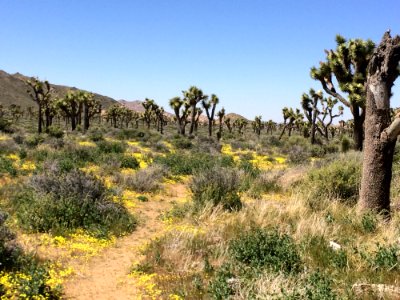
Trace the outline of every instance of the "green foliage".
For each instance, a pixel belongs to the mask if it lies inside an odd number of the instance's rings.
[[[11,126],[12,125],[11,121],[7,120],[3,117],[0,117],[0,132],[11,133],[13,132],[13,130]]]
[[[196,153],[198,152],[188,153],[179,151],[175,153],[170,153],[165,156],[157,156],[154,161],[154,162],[164,166],[168,169],[171,175],[191,175],[198,171],[211,168],[214,165],[219,163],[219,159],[207,153]]]
[[[5,268],[9,268],[13,265],[17,255],[17,248],[12,242],[15,236],[8,228],[5,223],[8,217],[7,213],[0,211],[0,260],[1,262],[0,267],[0,271]]]
[[[264,194],[272,192],[278,192],[282,189],[278,183],[278,177],[268,173],[269,172],[265,172],[256,177],[251,184],[248,194],[253,198],[259,199]]]
[[[318,168],[311,170],[308,174],[302,185],[305,191],[308,195],[309,204],[314,208],[318,208],[320,204],[327,199],[332,198],[349,203],[354,203],[358,197],[360,181],[361,179],[361,166],[360,157],[353,153],[352,155],[340,156],[336,159],[325,164]]]
[[[147,197],[143,195],[139,195],[138,197],[137,195],[137,199],[141,202],[148,202],[148,197]]]
[[[105,154],[114,153],[124,153],[127,147],[126,143],[117,141],[110,141],[102,140],[97,142],[98,149],[100,153],[107,153]]]
[[[302,264],[297,248],[291,237],[285,234],[281,234],[277,231],[268,231],[258,228],[242,234],[231,242],[229,248],[230,254],[234,260],[254,268],[263,268],[265,267],[275,272],[283,272],[287,274],[300,272]]]
[[[341,152],[345,152],[344,153],[349,151],[350,150],[352,145],[351,146],[351,141],[345,136],[343,136],[341,140]]]
[[[177,149],[189,149],[193,147],[193,145],[192,141],[183,137],[178,137],[180,138],[176,138],[171,141],[172,145]]]
[[[16,176],[17,174],[17,170],[14,168],[12,160],[9,159],[3,155],[0,155],[0,175],[7,174],[11,175],[12,176]]]
[[[194,176],[190,184],[190,188],[193,194],[193,200],[196,208],[201,208],[208,204],[213,206],[222,205],[223,208],[230,211],[242,209],[242,204],[238,192],[240,180],[239,176],[236,170],[217,166],[212,168],[201,171]]]
[[[378,244],[378,248],[372,261],[371,262],[371,267],[376,270],[384,270],[389,271],[396,270],[400,270],[400,251],[399,246],[394,244],[392,245],[385,246],[381,245]]]
[[[138,169],[140,164],[139,164],[138,160],[134,157],[133,156],[123,155],[121,159],[121,168],[125,168]]]
[[[104,139],[103,132],[99,129],[91,129],[88,134],[88,138],[92,141],[95,142],[103,141]]]
[[[35,147],[44,141],[44,140],[43,136],[36,134],[32,135],[28,135],[25,139],[25,144],[29,147],[33,148]]]
[[[232,285],[229,282],[230,279],[234,279],[234,275],[231,269],[231,265],[225,264],[220,268],[219,268],[214,277],[213,280],[210,281],[208,290],[212,298],[216,300],[222,300],[229,299],[235,292]]]
[[[295,146],[291,147],[287,154],[288,156],[288,161],[293,164],[302,164],[306,163],[310,160],[311,156],[311,154],[308,148],[308,147],[300,145],[293,145]]]
[[[363,231],[367,233],[372,233],[376,231],[377,225],[377,219],[375,214],[371,213],[367,213],[362,216],[361,223]]]
[[[322,273],[318,271],[311,274],[307,280],[305,292],[306,299],[313,300],[332,300],[337,299],[335,294],[332,289],[333,281],[326,274],[322,274]]]
[[[15,198],[12,203],[17,212],[18,219],[22,226],[27,230],[37,232],[62,232],[78,228],[83,228],[95,234],[106,235],[110,233],[115,234],[121,234],[134,229],[136,221],[122,204],[112,201],[111,195],[104,186],[103,183],[91,175],[88,175],[78,170],[74,170],[64,173],[59,170],[58,167],[53,165],[47,168],[43,173],[32,176],[30,181],[24,192],[19,193]]]
[[[48,135],[55,138],[63,138],[64,134],[64,132],[61,128],[54,126],[50,126],[48,129]]]

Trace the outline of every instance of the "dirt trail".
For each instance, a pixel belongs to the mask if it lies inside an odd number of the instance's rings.
[[[168,191],[169,195],[165,196],[163,201],[151,201],[143,203],[136,209],[136,213],[143,222],[138,227],[133,233],[125,237],[119,239],[114,246],[105,250],[99,255],[93,258],[85,265],[81,267],[82,271],[76,274],[64,283],[65,299],[137,299],[139,296],[132,283],[128,283],[128,274],[133,262],[140,259],[139,247],[149,241],[156,235],[162,232],[162,222],[159,217],[161,213],[167,211],[171,206],[172,201],[185,197],[186,193],[186,187],[182,184],[176,184],[169,187]]]

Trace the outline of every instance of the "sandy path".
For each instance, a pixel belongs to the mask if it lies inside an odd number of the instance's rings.
[[[105,250],[99,255],[93,258],[85,265],[79,267],[83,270],[76,274],[64,283],[65,299],[138,299],[137,294],[133,285],[128,283],[127,277],[133,262],[140,259],[139,247],[149,241],[157,234],[162,232],[163,224],[159,217],[161,213],[171,208],[171,202],[185,196],[186,194],[186,187],[182,184],[171,185],[167,195],[163,201],[151,201],[143,203],[136,209],[136,213],[144,223],[139,224],[138,228],[131,234],[118,240],[114,246]],[[73,269],[80,269],[78,267]]]

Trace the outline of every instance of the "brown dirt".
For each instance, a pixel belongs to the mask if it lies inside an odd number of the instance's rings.
[[[105,250],[99,255],[93,258],[85,265],[80,267],[81,271],[76,274],[64,283],[65,299],[138,299],[138,292],[132,284],[132,279],[127,278],[133,262],[140,260],[141,256],[139,247],[150,241],[155,236],[163,231],[162,222],[159,217],[161,213],[167,211],[171,206],[171,202],[179,199],[187,195],[186,187],[182,184],[175,184],[168,187],[168,195],[158,200],[151,200],[142,204],[136,208],[136,213],[142,222],[133,233],[125,237],[119,239],[114,246]]]

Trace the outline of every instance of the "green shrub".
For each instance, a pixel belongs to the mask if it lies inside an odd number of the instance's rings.
[[[336,159],[325,164],[318,168],[311,170],[302,184],[304,191],[308,193],[309,204],[315,208],[325,200],[334,198],[349,203],[354,203],[358,197],[361,177],[361,161],[360,156],[354,153],[354,154],[344,156],[340,156]]]
[[[17,174],[17,170],[14,168],[12,160],[11,160],[6,157],[2,155],[0,155],[0,175],[7,174],[11,175],[12,176],[16,176]]]
[[[171,142],[174,147],[178,149],[189,149],[193,147],[193,144],[191,140],[184,138],[175,138],[177,139],[173,139]]]
[[[101,153],[124,153],[127,147],[126,143],[122,142],[114,141],[108,141],[104,140],[102,141],[98,141],[97,144],[98,148]]]
[[[43,173],[32,176],[25,191],[17,195],[13,202],[19,220],[24,228],[36,232],[62,232],[73,229],[79,228],[83,228],[97,234],[107,235],[108,233],[117,234],[121,234],[134,229],[136,222],[133,216],[131,216],[123,205],[112,200],[111,195],[101,182],[96,177],[84,173],[78,170],[74,170],[64,173],[59,170],[58,166],[54,164],[46,167]]]
[[[90,130],[88,133],[88,137],[91,141],[96,142],[102,141],[104,140],[103,133],[102,131],[96,128],[97,129]]]
[[[332,300],[337,299],[336,295],[332,289],[333,282],[328,276],[317,271],[317,272],[311,274],[307,280],[305,290],[305,298],[309,300]]]
[[[345,136],[343,136],[341,140],[341,152],[346,152],[350,150],[351,146],[351,141]]]
[[[199,172],[194,175],[190,184],[190,188],[193,194],[193,200],[196,207],[199,208],[203,207],[209,203],[214,206],[221,205],[225,209],[231,211],[241,209],[242,205],[238,191],[239,191],[240,177],[236,170],[217,166],[200,172]]]
[[[278,176],[275,175],[268,172],[262,172],[251,184],[248,193],[250,197],[258,199],[264,194],[272,192],[278,192],[282,189],[278,183]]]
[[[55,138],[59,139],[63,137],[64,136],[64,132],[61,128],[54,126],[50,126],[48,129],[48,135]]]
[[[25,139],[25,144],[29,147],[33,148],[35,147],[44,141],[44,137],[38,134],[33,134],[35,135],[28,135]]]
[[[0,210],[0,259],[1,257],[0,271],[4,270],[3,269],[12,267],[16,258],[18,250],[13,242],[15,236],[9,229],[5,224],[5,222],[7,219],[8,215]]]
[[[214,300],[222,300],[229,299],[235,292],[233,285],[229,281],[235,278],[230,266],[231,265],[225,264],[219,268],[214,277],[213,280],[210,281],[208,291]]]
[[[4,119],[6,118],[0,117],[0,131],[3,132],[8,133],[12,133],[13,131],[12,126],[11,128],[12,123],[11,121]]]
[[[139,161],[135,158],[135,157],[127,155],[123,155],[121,159],[121,164],[120,166],[121,168],[125,168],[138,169],[140,165]]]
[[[211,168],[214,165],[219,163],[218,159],[211,155],[207,153],[199,153],[195,152],[189,153],[179,151],[175,153],[169,153],[165,156],[157,156],[154,161],[154,162],[164,166],[168,169],[171,175],[191,175],[198,171]]]
[[[291,237],[285,234],[281,234],[277,231],[267,231],[259,228],[255,228],[248,232],[241,234],[238,238],[231,241],[229,248],[230,255],[234,260],[254,268],[261,268],[265,267],[275,272],[294,273],[300,272],[302,263],[296,246]]]
[[[367,213],[362,216],[361,223],[363,231],[367,233],[372,233],[376,231],[377,225],[377,219],[375,214],[373,213]]]
[[[396,270],[400,270],[400,251],[399,246],[394,244],[385,246],[381,245],[378,244],[378,248],[371,263],[372,268],[376,270],[384,270],[389,271]]]
[[[302,164],[307,163],[310,159],[311,155],[312,156],[308,148],[300,145],[295,145],[290,148],[287,153],[288,159],[289,162],[293,164]]]

